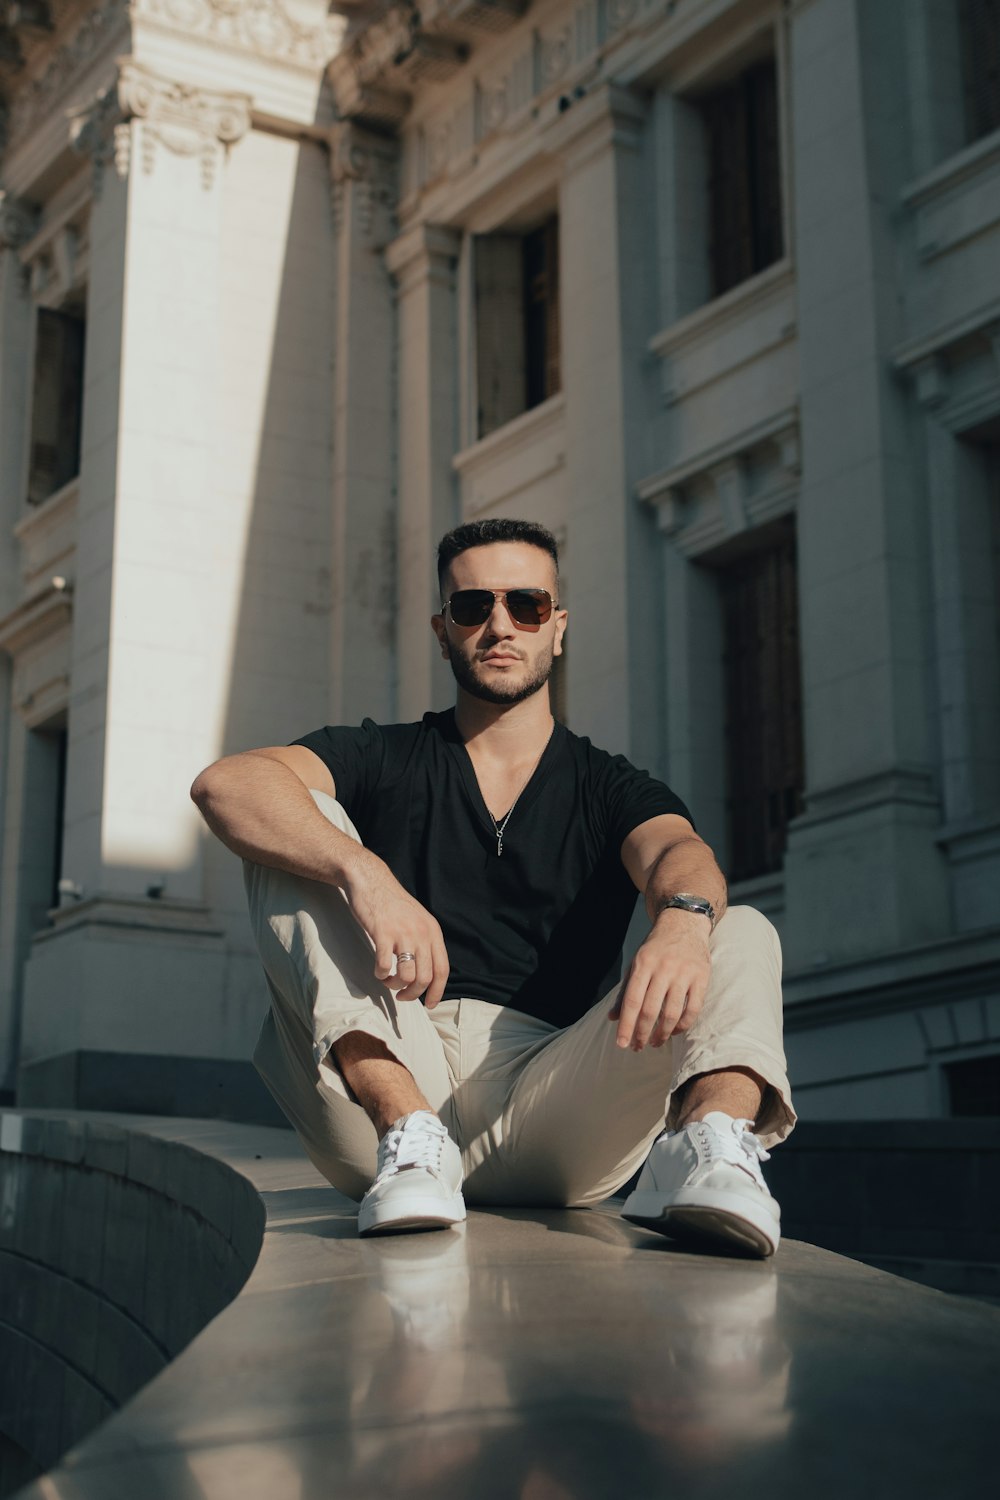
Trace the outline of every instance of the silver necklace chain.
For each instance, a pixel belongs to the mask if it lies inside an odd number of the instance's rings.
[[[521,796],[526,789],[537,769],[551,739],[555,724],[542,750],[533,765],[510,807],[502,820],[499,823],[487,807],[493,824],[497,840],[497,857],[502,855],[504,832]]]

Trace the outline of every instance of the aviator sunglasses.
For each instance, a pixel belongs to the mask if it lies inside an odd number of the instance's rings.
[[[495,601],[502,600],[511,618],[516,625],[527,628],[537,627],[549,619],[555,604],[548,590],[537,588],[521,588],[502,591],[482,589],[465,589],[457,591],[444,603],[443,610],[449,612],[453,622],[460,627],[479,626],[486,622],[493,610]]]

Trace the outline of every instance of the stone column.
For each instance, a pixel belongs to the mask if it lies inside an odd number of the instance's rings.
[[[219,439],[218,320],[222,167],[226,149],[249,128],[249,99],[180,85],[124,59],[117,84],[75,123],[76,142],[95,162],[84,406],[63,874],[78,887],[78,898],[58,912],[53,930],[37,938],[25,973],[24,1098],[51,1099],[46,1059],[79,1050],[220,1055],[224,948],[204,909],[203,836],[187,792],[193,775],[218,752],[238,610],[245,530],[216,481],[215,454]]]
[[[928,610],[930,599],[925,486],[905,391],[892,372],[890,354],[901,335],[895,280],[893,214],[906,167],[903,65],[896,30],[904,21],[898,0],[874,8],[819,0],[792,12],[790,52],[794,100],[795,256],[797,265],[803,466],[798,518],[807,780],[805,814],[791,828],[786,862],[787,958],[792,970],[928,941],[951,930],[944,862],[935,841],[941,819],[931,722]]]
[[[387,250],[387,264],[398,286],[398,518],[397,541],[398,614],[397,618],[398,710],[401,720],[415,719],[430,707],[443,708],[453,700],[453,683],[430,630],[429,617],[439,606],[435,560],[436,541],[458,520],[456,479],[451,463],[458,444],[456,270],[461,237],[453,230],[419,224],[404,232]]]
[[[13,529],[24,510],[24,465],[30,409],[30,358],[33,308],[28,294],[27,275],[18,257],[18,248],[32,235],[38,218],[33,208],[0,189],[0,618],[6,617],[20,599],[19,547]],[[0,824],[3,858],[0,867],[0,1089],[12,1088],[19,1028],[20,969],[24,956],[20,921],[23,843],[20,831],[26,728],[12,704],[13,666],[7,653],[0,650]]]
[[[625,90],[607,84],[576,102],[551,125],[544,144],[561,157],[560,250],[562,369],[566,403],[567,466],[571,504],[565,566],[573,608],[567,640],[568,702],[571,725],[609,750],[627,753],[640,765],[662,770],[659,680],[660,592],[654,519],[633,495],[642,473],[651,412],[644,377],[645,345],[655,318],[651,285],[653,230],[646,145],[646,104]]]
[[[28,292],[27,275],[17,253],[36,227],[37,215],[32,206],[14,199],[0,188],[0,539],[0,617],[6,614],[16,601],[19,591],[17,548],[11,531],[24,509],[24,464],[31,395],[30,360],[33,309]]]
[[[357,723],[365,714],[385,722],[395,717],[396,544],[394,392],[396,326],[393,285],[381,251],[394,233],[398,164],[398,144],[355,123],[343,123],[332,132],[330,157],[337,253],[334,461],[333,613],[331,722]]]

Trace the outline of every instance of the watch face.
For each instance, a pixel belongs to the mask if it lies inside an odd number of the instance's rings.
[[[714,931],[715,919],[715,911],[708,899],[682,894],[676,894],[666,900],[663,904],[663,909],[670,908],[675,908],[706,916],[709,920]]]

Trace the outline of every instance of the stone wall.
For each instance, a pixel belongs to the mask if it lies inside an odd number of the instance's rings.
[[[263,1232],[264,1209],[251,1185],[227,1165],[181,1144],[136,1133],[99,1120],[8,1115],[0,1117],[0,1466],[7,1448],[12,1479],[24,1454],[41,1470],[48,1468],[161,1370],[240,1291],[256,1260]]]

